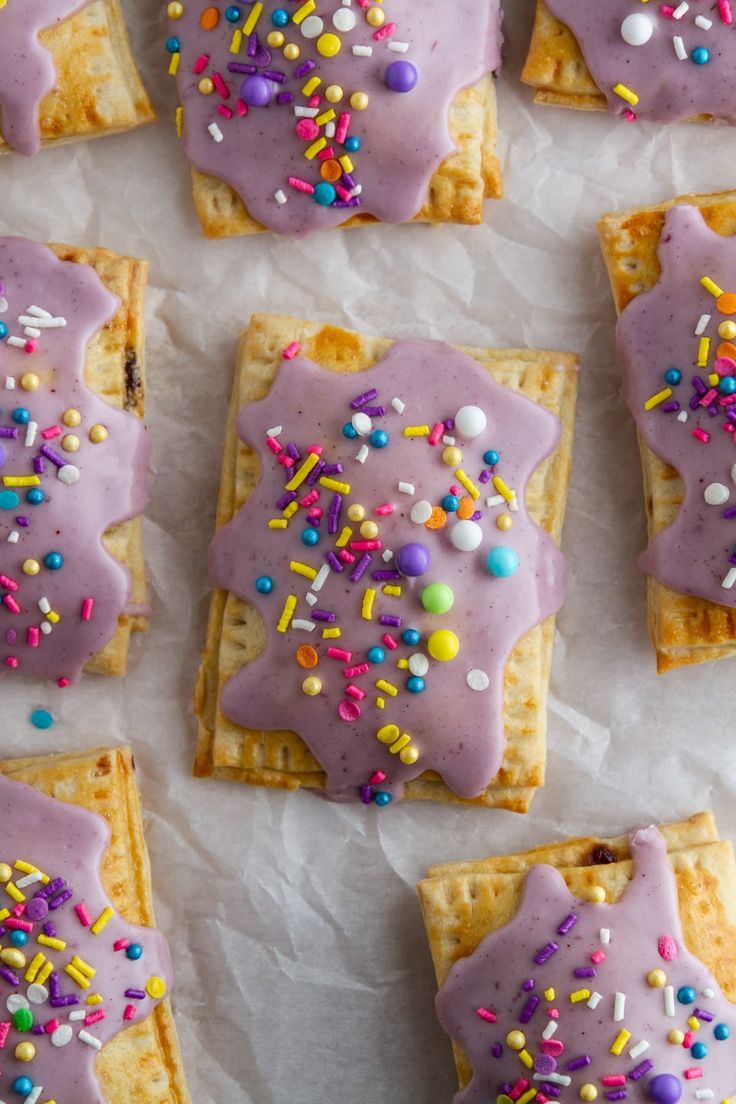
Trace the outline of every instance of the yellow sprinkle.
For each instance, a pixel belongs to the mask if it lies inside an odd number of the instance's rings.
[[[637,105],[639,101],[639,96],[626,86],[621,83],[614,85],[613,92],[633,106]]]
[[[700,1030],[701,1025],[700,1020],[694,1016],[690,1016],[687,1021],[690,1028],[694,1031]]]
[[[480,498],[480,491],[472,481],[462,469],[459,468],[455,470],[455,475],[458,480],[471,496],[474,500]],[[496,479],[499,477],[494,477],[494,486]],[[513,496],[513,491],[508,493]]]
[[[291,501],[283,511],[283,518],[289,519],[298,511],[299,507],[299,503],[296,501]]]
[[[302,93],[308,97],[314,93],[321,83],[321,78],[317,76],[312,76],[305,84],[302,88]]]
[[[11,915],[10,910],[3,908],[0,912],[0,924]]]
[[[531,1088],[520,1097],[517,1104],[530,1104],[531,1101],[534,1100],[537,1094],[537,1090],[535,1088]]]
[[[705,336],[700,338],[698,349],[698,359],[697,361],[698,367],[705,367],[708,361],[711,339]]]
[[[404,670],[409,668],[409,663],[407,659],[403,658],[397,660],[396,663],[397,668]]]
[[[90,930],[93,935],[98,935],[105,927],[109,921],[114,915],[114,910],[108,906],[103,911],[97,919],[91,926]]]
[[[31,475],[27,476],[3,476],[3,485],[10,487],[30,487],[39,486],[41,481],[38,475]]]
[[[85,998],[85,1003],[88,1005],[95,1005],[100,1003],[103,1001],[103,997],[99,994],[91,994]]]
[[[277,624],[277,632],[285,633],[292,619],[294,611],[296,608],[298,600],[295,595],[289,595],[286,599],[280,618]]]
[[[378,740],[384,744],[391,745],[400,735],[400,729],[394,724],[388,724],[381,727],[376,734]]]
[[[720,376],[716,373],[710,373],[708,377],[708,382],[711,387],[717,387],[720,381]]]
[[[405,437],[415,437],[428,436],[431,431],[429,425],[420,425],[418,426],[408,426],[404,428],[403,433]]]
[[[387,584],[382,587],[384,593],[388,595],[397,597],[401,596],[402,591],[401,586],[393,585],[389,585]]]
[[[533,1060],[531,1056],[527,1050],[523,1048],[518,1054],[519,1058],[527,1068],[533,1068]]]
[[[290,561],[290,570],[296,574],[312,580],[316,577],[317,573],[316,569],[297,561]]]
[[[46,935],[42,933],[37,936],[37,942],[54,950],[61,951],[65,950],[67,945],[63,940],[53,937],[46,936]]]
[[[339,157],[339,163],[345,172],[352,173],[354,169],[354,166],[349,156],[346,154]]]
[[[672,389],[668,387],[651,396],[644,402],[644,407],[647,411],[651,410],[671,397],[672,393]]]
[[[54,965],[52,961],[47,961],[36,976],[36,984],[43,985],[54,970]]]
[[[33,983],[41,967],[46,961],[46,957],[42,952],[38,952],[34,957],[29,965],[25,975],[25,980],[31,983]]]
[[[22,903],[26,900],[25,895],[17,887],[14,883],[8,882],[5,886],[5,890],[12,899],[18,903]]]
[[[342,548],[346,546],[353,534],[353,530],[348,526],[343,528],[339,537],[335,543],[337,548]]]
[[[54,624],[58,623],[60,620],[60,615],[56,611],[50,610],[46,616],[47,620]]]
[[[320,137],[308,147],[304,150],[304,156],[309,160],[313,160],[321,150],[325,148],[327,144],[327,140],[323,137]],[[304,93],[308,95],[310,93]]]
[[[97,971],[85,961],[76,955],[71,959],[71,964],[88,978],[93,978]]]
[[[90,981],[78,970],[70,963],[64,967],[66,973],[79,987],[86,990],[86,989],[90,988]]]
[[[254,30],[263,10],[263,4],[260,0],[256,0],[242,29],[243,36],[249,36]]]
[[[397,754],[407,746],[411,741],[411,736],[406,733],[402,733],[396,741],[389,748],[390,753]]]
[[[168,71],[169,75],[174,76],[177,74],[179,68],[181,55],[179,50],[171,55],[171,57]]]
[[[385,699],[379,696],[375,700],[376,707],[380,709],[385,709]]]
[[[374,588],[367,587],[362,600],[361,613],[362,618],[366,620],[372,620],[373,612],[373,608],[376,592]]]
[[[351,485],[331,478],[323,476],[319,481],[321,486],[340,494],[346,495],[350,494],[351,489]]]
[[[555,989],[551,987],[546,989],[543,994],[545,999],[549,1002],[554,1001],[556,996]]]
[[[383,679],[379,679],[375,684],[376,688],[393,697],[397,696],[398,690],[396,686]]]
[[[286,491],[296,490],[304,481],[319,461],[319,456],[315,453],[310,453],[302,465],[297,470],[286,485]]]
[[[316,117],[314,121],[318,126],[322,126],[333,120],[336,116],[334,109],[331,108]]]
[[[286,529],[288,526],[288,519],[280,518],[275,519],[270,519],[268,522],[268,527],[271,529]]]
[[[581,989],[570,993],[570,1001],[573,1005],[582,1001],[587,1001],[590,997],[590,990],[586,989]]]
[[[330,639],[339,638],[341,635],[341,631],[339,627],[329,627],[322,630],[322,637],[325,639]]]
[[[154,975],[149,978],[146,985],[146,991],[152,999],[162,999],[166,994],[167,989],[166,984],[163,978]]]
[[[243,32],[238,28],[236,28],[233,33],[229,49],[231,54],[238,54],[242,46],[243,38]]]
[[[292,20],[296,25],[300,25],[301,23],[316,7],[315,0],[307,0],[292,16]]]
[[[626,1044],[631,1037],[631,1033],[624,1028],[622,1028],[610,1048],[610,1052],[616,1056],[620,1056]]]
[[[42,884],[47,885],[50,881],[50,877],[31,864],[21,860],[17,860],[14,864],[15,869],[27,874],[40,874]]]
[[[182,137],[183,129],[183,108],[180,106],[176,108],[175,115],[175,123],[177,135],[180,139]]]
[[[712,280],[709,277],[705,276],[701,278],[701,285],[715,297],[717,298],[724,294],[723,290]]]

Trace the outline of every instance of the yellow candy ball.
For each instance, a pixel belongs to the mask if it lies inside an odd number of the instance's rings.
[[[580,1088],[579,1093],[580,1098],[588,1104],[592,1104],[598,1097],[598,1089],[593,1083],[586,1083]]]
[[[169,18],[176,19],[181,18],[184,12],[183,4],[179,2],[170,2],[167,7],[167,14]]]
[[[354,522],[362,522],[366,514],[365,508],[359,504],[352,504],[348,509],[348,519]]]
[[[379,528],[375,521],[369,520],[363,522],[360,527],[360,533],[362,537],[369,540],[373,540],[378,536]]]
[[[4,863],[0,863],[0,883],[6,883],[11,879],[12,875],[12,870],[10,866]]]
[[[283,33],[277,30],[274,30],[269,33],[267,37],[267,43],[269,47],[276,48],[280,48],[284,43],[285,39]]]
[[[79,437],[73,434],[67,434],[62,438],[61,445],[64,450],[68,452],[76,452],[80,447],[80,441]]]
[[[89,432],[89,438],[92,443],[102,443],[108,439],[108,429],[103,425],[97,424],[92,426]]]
[[[15,1056],[19,1061],[26,1062],[32,1061],[36,1053],[36,1048],[32,1043],[27,1041],[18,1044],[15,1049]]]
[[[728,341],[732,341],[736,336],[736,324],[732,321],[723,321],[718,327],[718,333],[721,338]]]
[[[24,954],[17,948],[9,947],[0,951],[0,959],[3,963],[21,970],[26,964],[26,959]]]
[[[69,408],[63,413],[62,420],[63,424],[69,427],[75,427],[81,424],[82,417],[80,411],[74,408]]]
[[[331,103],[338,103],[343,97],[344,93],[342,87],[333,83],[325,88],[325,98]]]
[[[647,981],[650,987],[657,988],[663,988],[666,984],[666,975],[662,969],[653,969],[647,976]]]
[[[413,765],[419,758],[419,751],[411,744],[403,748],[399,753],[399,759],[406,765]]]
[[[292,61],[298,59],[300,55],[300,49],[298,45],[294,43],[288,43],[284,48],[283,53],[286,60]]]
[[[322,689],[322,683],[320,679],[315,676],[310,676],[305,678],[302,684],[302,691],[308,696],[315,696],[319,695]]]
[[[446,465],[455,467],[459,465],[462,461],[463,454],[461,449],[455,446],[446,446],[442,453],[442,460]]]
[[[434,632],[428,637],[427,646],[428,650],[431,656],[435,659],[442,662],[446,662],[450,661],[456,657],[460,648],[460,643],[458,637],[450,630],[442,629]]]
[[[38,574],[40,570],[40,564],[34,559],[28,559],[23,562],[22,567],[23,573],[29,576],[34,576]]]
[[[671,1044],[679,1046],[684,1042],[684,1032],[679,1029],[672,1029],[668,1035],[668,1040]]]
[[[375,7],[368,9],[366,15],[366,19],[369,24],[374,27],[380,27],[385,23],[386,19],[385,12],[380,8]]]
[[[506,1037],[506,1043],[512,1050],[520,1051],[525,1048],[526,1040],[525,1035],[521,1030],[516,1029],[509,1032]]]
[[[203,77],[198,84],[198,89],[203,95],[208,95],[214,92],[214,83],[210,77]]]
[[[512,528],[513,520],[509,514],[504,513],[498,516],[496,520],[496,525],[499,530],[506,531]]]
[[[27,391],[35,391],[40,385],[40,378],[34,373],[25,373],[21,379],[21,387]]]
[[[353,109],[359,111],[366,109],[369,103],[369,96],[364,92],[360,91],[352,94],[350,98],[350,104]]]
[[[342,44],[341,40],[337,35],[330,33],[325,33],[318,38],[316,44],[318,52],[324,57],[330,58],[335,56],[340,52]]]
[[[590,901],[594,903],[603,903],[606,899],[606,892],[604,888],[598,885],[591,887],[588,896]]]
[[[154,975],[148,978],[146,986],[146,991],[152,999],[161,999],[166,995],[167,987],[164,979],[159,976]]]

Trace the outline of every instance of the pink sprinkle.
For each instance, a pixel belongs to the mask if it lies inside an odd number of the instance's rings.
[[[377,785],[383,782],[387,776],[382,770],[378,770],[370,776],[369,781],[371,785]]]
[[[275,438],[271,437],[267,437],[266,440],[267,445],[272,452],[277,455],[281,453],[282,447],[280,443]]]
[[[294,466],[294,460],[285,453],[282,452],[278,457],[278,462],[284,466],[290,468]]]
[[[376,539],[377,540],[370,540],[350,541],[350,547],[358,551],[374,551],[381,550],[383,546],[381,541]]]
[[[91,619],[95,598],[89,597],[83,600],[81,611],[81,616],[82,620],[87,622]]]
[[[733,21],[730,0],[718,0],[719,13],[723,22],[730,25]]]
[[[60,1025],[60,1019],[54,1018],[46,1023],[44,1026],[44,1031],[48,1034],[52,1034]]]
[[[38,342],[37,339],[32,339],[27,341],[24,347],[24,351],[28,354],[31,354],[35,352],[38,346]]]
[[[243,100],[239,98],[236,104],[236,108],[238,116],[242,118],[248,115],[249,108],[247,104]]]
[[[398,643],[388,632],[381,637],[382,641],[389,649],[393,650],[399,647]]]
[[[341,199],[347,202],[352,198],[351,194],[346,188],[339,184],[335,184],[334,186],[337,194]]]
[[[509,1093],[509,1097],[513,1100],[517,1100],[528,1087],[529,1083],[525,1078],[521,1078]]]
[[[319,519],[323,516],[324,512],[321,507],[314,507],[309,509],[308,514],[309,518]]]
[[[672,18],[674,11],[674,7],[670,5],[666,5],[662,4],[660,8],[660,14],[667,18]]]
[[[320,498],[320,491],[313,489],[300,501],[300,505],[305,508],[309,507]]]
[[[551,1098],[547,1097],[543,1092],[537,1091],[536,1104],[549,1104]]]
[[[496,1014],[485,1008],[478,1008],[476,1011],[477,1016],[488,1023],[494,1023],[498,1020]]]
[[[115,951],[125,950],[130,945],[128,940],[123,939],[118,939],[113,945],[114,952]]]
[[[702,1078],[703,1074],[703,1070],[702,1067],[690,1067],[684,1071],[684,1077],[689,1080],[695,1079]]]
[[[40,631],[38,627],[34,626],[29,626],[27,632],[27,642],[29,647],[38,647],[40,640]]]
[[[435,424],[428,438],[428,444],[431,446],[436,446],[445,431],[445,426],[443,422],[440,422]]]
[[[697,429],[692,430],[692,436],[704,443],[708,443],[710,440],[710,434],[706,431],[700,428],[695,428]]]
[[[556,1020],[559,1019],[559,1012],[556,1008],[548,1009],[547,1013],[549,1017]]]
[[[358,701],[360,701],[366,696],[364,691],[355,685],[350,683],[345,689],[345,693]]]
[[[7,918],[3,922],[4,926],[13,930],[20,930],[30,934],[33,930],[33,926],[30,922],[21,920],[16,918]]]
[[[6,575],[0,575],[0,586],[1,586],[11,591],[18,591],[18,585],[17,581]]]
[[[684,1036],[682,1045],[684,1049],[689,1049],[693,1042],[694,1034],[691,1029],[690,1031],[686,1032]]]
[[[335,139],[338,144],[344,144],[350,124],[351,118],[351,113],[342,113],[339,117],[337,129],[336,130]]]
[[[18,919],[24,915],[26,908],[25,903],[17,903],[12,910],[12,915]]]
[[[349,722],[356,721],[361,715],[361,710],[357,703],[353,701],[343,700],[338,704],[338,714],[343,721]]]
[[[373,33],[373,39],[379,42],[392,35],[396,30],[396,23],[390,22],[385,24]]]
[[[17,657],[13,656],[8,656],[5,660],[6,665],[12,668],[16,668],[20,665]]]
[[[309,98],[308,103],[311,108],[316,108],[320,106],[321,98],[318,94],[314,94]]]
[[[228,119],[232,119],[233,115],[232,109],[223,104],[218,104],[217,109],[218,113],[222,116]]]
[[[346,678],[351,679],[359,676],[369,671],[370,666],[367,662],[365,663],[349,667],[343,669],[343,673]]]
[[[328,146],[321,150],[318,154],[318,160],[323,161],[328,160],[334,158],[335,152],[332,147]]]
[[[610,1075],[601,1079],[603,1085],[607,1087],[617,1087],[625,1085],[626,1079],[624,1075]]]
[[[554,1057],[558,1056],[565,1050],[564,1045],[561,1040],[550,1039],[548,1040],[542,1040],[540,1045],[543,1052]]]
[[[130,1021],[134,1018],[135,1014],[135,1008],[132,1004],[128,1004],[125,1009],[123,1015],[124,1020]]]
[[[338,554],[338,558],[345,562],[352,565],[355,561],[356,557],[350,553],[347,549],[341,549]]]
[[[393,513],[394,507],[391,503],[385,503],[376,507],[374,512],[380,516],[384,516],[389,515]]]
[[[106,1012],[102,1009],[96,1009],[88,1014],[84,1019],[85,1026],[89,1026],[106,1018]]]
[[[84,902],[81,902],[75,906],[75,911],[82,926],[89,927],[92,922],[91,917]]]
[[[15,599],[11,594],[4,595],[2,600],[11,613],[16,614],[20,614],[20,607]]]
[[[58,425],[54,425],[46,428],[41,431],[41,436],[46,440],[51,439],[60,435],[61,433],[61,429]]]
[[[289,177],[288,180],[289,185],[296,190],[306,194],[312,195],[314,192],[314,186],[300,178],[294,177]]]
[[[194,72],[197,76],[204,70],[209,62],[209,57],[205,54],[201,54],[195,63],[194,68]]]
[[[57,686],[60,688],[66,688],[70,683],[70,679],[62,675],[57,681]]]
[[[352,657],[352,652],[333,646],[327,648],[326,653],[328,657],[349,663]]]
[[[4,1048],[11,1026],[11,1022],[0,1022],[0,1049]]]
[[[216,90],[224,100],[230,98],[230,90],[219,73],[215,72],[212,75],[212,80]]]
[[[592,953],[590,957],[592,962],[597,965],[604,961],[606,957],[604,952],[599,950]]]
[[[657,949],[661,958],[666,961],[672,961],[678,956],[678,949],[676,941],[671,935],[663,935],[658,940]]]
[[[307,449],[307,454],[315,454],[321,456],[324,450],[322,445],[310,445]]]
[[[455,484],[450,487],[450,493],[455,496],[459,496],[461,493],[461,488]]]
[[[301,348],[300,342],[293,341],[285,348],[282,355],[283,359],[290,360],[297,356]]]
[[[710,388],[702,397],[699,402],[700,407],[707,406],[717,398],[719,394],[718,389],[714,388]]]

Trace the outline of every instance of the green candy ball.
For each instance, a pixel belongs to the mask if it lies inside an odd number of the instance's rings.
[[[448,612],[454,604],[454,594],[452,589],[449,585],[439,582],[435,582],[430,584],[424,588],[421,594],[421,603],[428,612],[436,614],[443,614]]]

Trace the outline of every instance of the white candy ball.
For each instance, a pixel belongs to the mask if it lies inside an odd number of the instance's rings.
[[[730,496],[729,490],[724,484],[718,483],[711,483],[705,488],[704,497],[706,503],[713,506],[719,506],[725,504],[728,500]]]
[[[479,669],[471,669],[466,676],[466,681],[469,688],[475,691],[481,692],[486,690],[491,682],[486,672]]]
[[[429,663],[427,657],[421,653],[414,653],[409,659],[409,669],[412,675],[422,677],[427,674],[429,667]]]
[[[411,521],[417,524],[425,524],[432,514],[432,506],[427,500],[420,500],[413,505],[410,514]]]
[[[51,1033],[50,1040],[52,1045],[59,1048],[64,1046],[71,1042],[73,1035],[73,1029],[67,1024],[62,1024]]]
[[[29,1003],[24,995],[18,993],[14,993],[9,995],[6,1001],[6,1008],[11,1015],[20,1010],[29,1008]]]
[[[67,485],[71,485],[77,482],[80,477],[80,471],[75,465],[64,465],[57,470],[57,478],[63,483]]]
[[[621,35],[623,39],[628,45],[635,46],[641,46],[646,44],[652,36],[654,28],[651,18],[647,15],[643,13],[633,13],[624,19],[621,26]]]
[[[475,550],[480,546],[483,536],[481,527],[475,522],[471,520],[459,520],[452,529],[450,535],[453,545],[459,550],[465,552],[471,552]]]
[[[28,999],[35,1004],[44,1004],[49,998],[49,992],[44,986],[37,983],[33,983],[28,986],[27,993]]]
[[[362,412],[356,412],[351,419],[351,423],[356,432],[361,436],[367,436],[372,431],[372,420],[368,415]]]
[[[345,32],[349,32],[356,26],[356,15],[349,9],[344,7],[337,10],[332,17],[333,24],[338,31]]]
[[[470,439],[477,437],[485,430],[487,423],[486,415],[482,409],[473,405],[468,405],[461,408],[455,416],[455,428],[460,436]]]
[[[322,33],[324,26],[323,21],[319,16],[311,15],[304,19],[301,25],[300,29],[303,36],[308,39],[312,39],[317,37]]]

